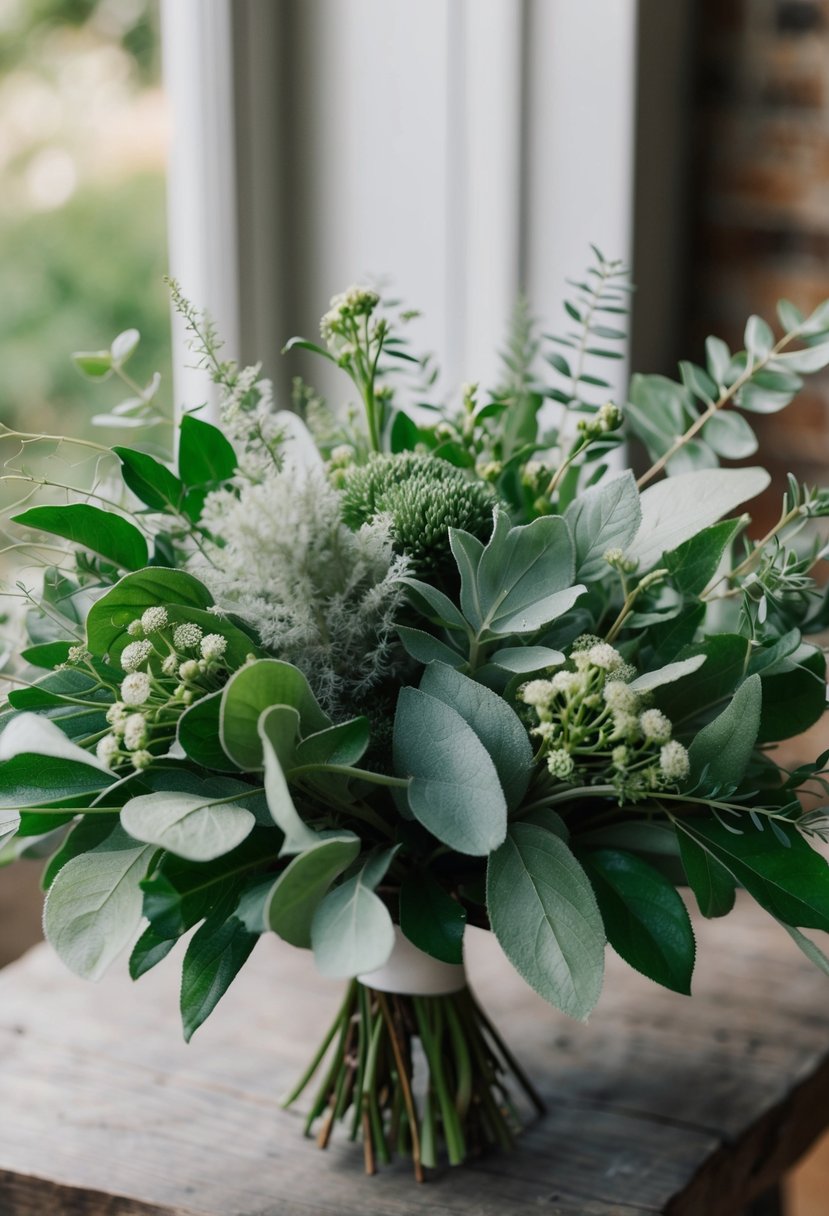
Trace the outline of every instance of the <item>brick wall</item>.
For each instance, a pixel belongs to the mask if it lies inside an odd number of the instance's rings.
[[[807,310],[829,294],[829,0],[700,0],[698,10],[692,155],[688,182],[692,209],[689,290],[686,304],[688,345],[699,353],[704,335],[714,332],[739,347],[744,319],[753,311],[773,320],[776,300],[785,296]],[[809,482],[829,482],[829,373],[811,378],[799,400],[784,414],[756,420],[764,457],[777,477],[790,468]]]

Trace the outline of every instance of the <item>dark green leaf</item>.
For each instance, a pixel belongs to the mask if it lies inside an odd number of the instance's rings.
[[[791,670],[762,676],[763,704],[758,737],[759,742],[776,742],[799,735],[820,720],[826,708],[825,672],[826,668],[825,657],[821,650],[804,644],[788,661],[792,666]]]
[[[223,690],[219,690],[199,699],[186,710],[179,720],[177,731],[178,741],[189,758],[206,768],[224,772],[239,771],[237,765],[224,753],[220,738],[220,709]]]
[[[740,686],[723,712],[699,732],[690,745],[689,754],[692,782],[704,784],[704,789],[713,793],[724,788],[736,789],[743,778],[756,742],[760,721],[762,694],[760,676],[752,675]]]
[[[135,981],[148,972],[169,954],[176,942],[176,938],[161,938],[155,932],[152,926],[148,926],[137,941],[130,955],[128,967],[131,979]]]
[[[664,556],[664,563],[678,589],[687,595],[700,595],[716,573],[720,562],[727,547],[744,524],[744,519],[722,521],[704,529]]]
[[[216,1006],[250,955],[258,940],[258,934],[252,933],[234,916],[224,919],[224,913],[214,918],[208,918],[190,940],[183,962],[180,1002],[184,1039],[189,1042],[193,1034],[203,1023]]]
[[[745,830],[739,835],[727,830],[718,821],[705,819],[677,819],[676,826],[722,864],[759,904],[779,920],[796,927],[829,931],[829,864],[807,844],[794,827],[778,823],[778,827],[790,843],[785,849],[771,831],[757,831],[746,817]]]
[[[655,697],[656,703],[675,724],[689,720],[718,704],[732,693],[743,675],[749,651],[747,639],[739,634],[718,634],[680,650],[676,658],[683,659],[702,654],[707,658],[701,668],[673,684],[657,690]]]
[[[696,898],[701,914],[707,918],[717,918],[728,914],[734,906],[736,891],[734,879],[729,871],[713,856],[686,834],[676,829],[682,863],[690,886]]]
[[[626,962],[656,982],[674,991],[689,994],[695,957],[694,933],[684,903],[671,883],[658,871],[639,858],[627,853],[601,848],[579,855],[594,888],[609,943]]]
[[[190,414],[185,414],[180,425],[179,450],[179,474],[182,482],[188,487],[218,486],[230,479],[236,471],[237,461],[233,447],[218,428]]]
[[[463,907],[453,899],[428,871],[412,871],[405,878],[400,891],[400,927],[407,939],[426,953],[448,964],[461,964],[463,960],[463,935],[467,914]]]
[[[0,806],[15,809],[28,806],[46,806],[64,799],[73,799],[103,790],[114,781],[114,776],[95,767],[61,757],[28,753],[22,753],[0,763]]]
[[[184,495],[184,487],[179,478],[162,463],[146,453],[123,447],[114,447],[113,451],[118,455],[122,463],[122,475],[126,484],[141,501],[154,510],[165,512],[178,512]]]
[[[17,524],[61,537],[86,548],[126,570],[138,570],[147,564],[149,554],[146,539],[135,526],[121,516],[84,503],[74,503],[61,506],[35,506],[11,518]]]

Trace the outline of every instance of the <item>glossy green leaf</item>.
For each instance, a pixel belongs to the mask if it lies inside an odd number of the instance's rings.
[[[733,692],[743,675],[748,658],[749,646],[746,638],[741,635],[724,633],[711,636],[680,651],[676,659],[681,660],[704,654],[707,660],[700,668],[677,681],[656,691],[655,696],[656,704],[675,724],[687,721],[715,706]]]
[[[97,767],[68,759],[62,756],[52,756],[33,753],[22,753],[0,763],[0,809],[18,809],[30,806],[43,806],[96,793],[106,788],[113,782],[114,776]]]
[[[400,926],[404,936],[422,951],[448,964],[461,964],[463,960],[463,937],[467,914],[463,906],[450,896],[429,871],[422,870],[409,872],[402,883],[400,893]]]
[[[769,674],[762,673],[763,703],[758,738],[758,742],[776,742],[797,736],[820,721],[826,709],[826,661],[822,650],[803,644],[787,661],[788,670],[781,671],[777,668]]]
[[[677,836],[682,864],[702,915],[707,918],[715,918],[727,915],[734,906],[736,894],[735,881],[730,872],[713,856],[688,835],[677,829]]]
[[[177,740],[188,757],[205,768],[223,772],[239,771],[238,766],[224,753],[220,738],[220,712],[223,690],[218,690],[195,701],[180,717],[177,728]]]
[[[585,1020],[598,999],[603,981],[605,935],[602,920],[590,881],[566,844],[553,834],[533,824],[516,823],[510,828],[506,841],[489,860],[487,876],[487,904],[491,926],[503,950],[516,970],[541,996],[570,1016]]]
[[[141,935],[133,948],[129,959],[128,968],[131,979],[135,981],[148,972],[166,957],[173,948],[176,942],[176,938],[162,938],[154,930],[152,926],[148,926]]]
[[[189,1042],[193,1034],[203,1023],[216,1006],[250,955],[258,939],[258,934],[250,932],[246,926],[234,916],[224,919],[217,917],[207,919],[190,940],[183,962],[180,1002],[184,1039]]]
[[[673,885],[657,870],[639,858],[628,853],[605,849],[581,853],[580,858],[593,885],[609,943],[626,962],[659,984],[678,992],[689,994],[695,958],[695,940],[689,917],[684,904]]]
[[[678,589],[688,595],[698,595],[702,593],[714,577],[724,554],[729,545],[744,525],[746,517],[734,520],[725,520],[703,529],[675,549],[665,554],[664,563]]]
[[[112,449],[121,461],[123,481],[143,503],[154,510],[164,512],[177,512],[183,499],[184,493],[184,485],[167,466],[146,453],[123,447],[116,446]]]
[[[190,414],[185,414],[180,425],[178,459],[180,480],[188,487],[218,486],[228,480],[236,473],[237,461],[233,447],[218,428]]]
[[[459,713],[441,700],[412,687],[405,687],[400,691],[394,726],[394,757],[397,774],[409,779],[408,800],[412,813],[439,841],[462,853],[485,856],[503,842],[506,833],[507,805],[494,763],[478,736]]]
[[[85,548],[124,569],[132,571],[146,566],[149,554],[146,539],[136,526],[120,515],[84,503],[73,503],[60,506],[36,506],[12,517],[12,523],[61,537]]]
[[[676,826],[725,867],[759,904],[779,920],[796,927],[829,931],[829,863],[809,846],[795,828],[778,822],[777,827],[789,840],[789,847],[783,847],[771,830],[758,831],[746,816],[741,835],[730,831],[713,819],[676,819]]]

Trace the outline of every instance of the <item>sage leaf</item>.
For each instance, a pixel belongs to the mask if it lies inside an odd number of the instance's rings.
[[[506,835],[507,805],[494,763],[481,741],[460,713],[439,699],[418,689],[404,686],[399,695],[394,725],[394,757],[397,774],[410,780],[407,792],[409,806],[415,817],[441,842],[462,853],[484,857],[502,843]]]
[[[740,505],[763,491],[770,482],[769,474],[762,468],[718,469],[701,470],[677,475],[647,487],[640,495],[642,518],[640,529],[628,551],[629,556],[639,561],[642,571],[648,570],[658,563],[663,553],[672,550]]]
[[[145,876],[155,846],[137,843],[119,826],[106,840],[88,852],[72,859],[60,870],[46,898],[44,914],[44,929],[47,939],[66,966],[81,978],[98,980],[133,938],[141,921],[142,893],[139,882]]]
[[[633,474],[628,470],[621,476],[588,489],[579,495],[566,511],[565,518],[570,527],[574,539],[576,560],[574,577],[583,581],[596,580],[609,572],[604,556],[607,549],[618,548],[626,549],[637,533],[641,520],[639,496]]]
[[[724,787],[734,790],[743,778],[756,742],[760,723],[762,696],[760,676],[752,675],[742,684],[724,711],[696,735],[689,748],[691,779],[694,783],[704,782],[706,789],[713,792]]]
[[[670,663],[661,668],[643,673],[630,683],[630,687],[639,692],[646,692],[673,683],[677,680],[696,671],[707,661],[704,653]]]
[[[477,577],[477,594],[483,619],[481,627],[495,634],[524,633],[536,631],[565,613],[586,589],[582,586],[573,586],[575,565],[573,542],[567,523],[559,516],[546,516],[520,527],[511,527],[506,512],[500,509],[495,512],[495,525],[492,536],[481,557]]]
[[[555,835],[533,824],[516,823],[510,828],[506,841],[489,859],[487,875],[487,904],[492,929],[513,966],[531,987],[552,1004],[576,1019],[585,1020],[599,997],[603,981],[605,933],[597,902],[589,879],[566,844]]]
[[[398,625],[396,630],[407,653],[417,661],[425,665],[436,660],[458,667],[465,663],[464,656],[444,642],[425,631],[411,627]]]

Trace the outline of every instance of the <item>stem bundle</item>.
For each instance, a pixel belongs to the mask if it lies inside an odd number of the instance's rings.
[[[355,980],[312,1062],[284,1103],[286,1108],[298,1099],[335,1046],[305,1121],[306,1136],[318,1120],[317,1144],[327,1148],[336,1121],[346,1123],[351,1140],[362,1139],[366,1173],[375,1174],[378,1164],[390,1164],[393,1154],[411,1156],[416,1181],[424,1181],[424,1170],[438,1165],[443,1153],[451,1166],[495,1148],[511,1148],[522,1123],[509,1091],[510,1082],[516,1082],[540,1114],[545,1105],[468,988],[440,996],[412,996],[379,992]],[[415,1045],[417,1039],[422,1050],[420,1061]]]

